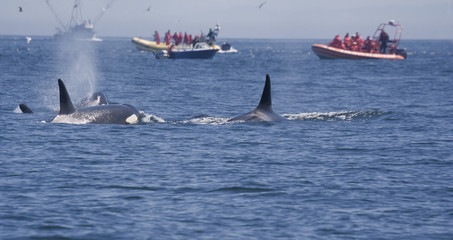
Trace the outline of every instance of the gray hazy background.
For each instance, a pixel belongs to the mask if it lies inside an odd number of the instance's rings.
[[[356,0],[344,0],[340,1],[324,0],[187,0],[115,0],[110,8],[106,13],[95,25],[96,36],[120,36],[129,37],[138,36],[149,37],[156,29],[163,35],[164,31],[195,33],[206,32],[217,23],[221,26],[220,38],[332,38],[337,34],[343,37],[346,32],[353,33],[358,32],[363,36],[372,35],[379,24],[392,19],[400,23],[404,27],[403,39],[453,39],[453,0],[382,0],[378,1]],[[45,0],[0,0],[0,35],[23,35],[30,36],[55,34],[59,24],[47,5]],[[71,15],[73,0],[48,0],[66,25]],[[94,20],[108,4],[111,0],[89,0],[82,3],[87,16]],[[23,8],[23,12],[19,12],[19,6]]]

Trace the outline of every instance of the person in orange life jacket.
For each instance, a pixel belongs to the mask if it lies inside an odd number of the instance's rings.
[[[350,50],[352,43],[350,36],[349,38],[349,33],[346,33],[345,38],[344,36],[343,42],[345,49]]]
[[[329,46],[332,47],[343,49],[344,49],[344,45],[343,44],[340,36],[338,35],[336,35],[332,42],[329,43]]]
[[[362,46],[363,44],[363,40],[357,31],[356,35],[351,38],[353,42],[353,46],[352,46],[351,50],[357,51],[361,51]]]
[[[369,35],[365,41],[364,40],[363,48],[365,52],[374,53],[375,49],[375,45],[373,40],[372,40]]]

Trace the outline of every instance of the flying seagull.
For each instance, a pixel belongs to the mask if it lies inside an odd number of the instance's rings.
[[[261,9],[264,4],[268,2],[266,1],[265,1],[261,3],[258,8]]]

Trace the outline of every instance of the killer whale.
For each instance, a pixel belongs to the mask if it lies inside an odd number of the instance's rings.
[[[272,108],[271,93],[271,87],[270,78],[268,74],[266,74],[266,79],[265,84],[261,98],[260,102],[256,108],[250,112],[233,118],[227,121],[229,122],[240,121],[250,122],[269,121],[283,121],[287,120],[287,119],[275,113]]]
[[[75,108],[71,100],[65,85],[61,79],[58,79],[59,91],[60,109],[58,115],[50,122],[56,123],[95,124],[131,124],[138,123],[140,114],[139,112],[134,106],[126,104],[111,104],[91,106],[78,109]]]

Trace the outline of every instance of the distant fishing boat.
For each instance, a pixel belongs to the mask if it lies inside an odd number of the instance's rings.
[[[108,4],[96,18],[94,22],[91,21],[91,19],[87,18],[84,14],[83,8],[81,0],[75,0],[73,4],[72,12],[69,24],[64,24],[59,17],[57,13],[49,2],[49,0],[46,0],[47,5],[59,23],[61,27],[57,28],[57,32],[54,36],[54,39],[64,39],[85,40],[100,41],[102,40],[96,37],[94,29],[94,23],[100,20],[101,17],[105,14],[112,4],[113,0]]]

